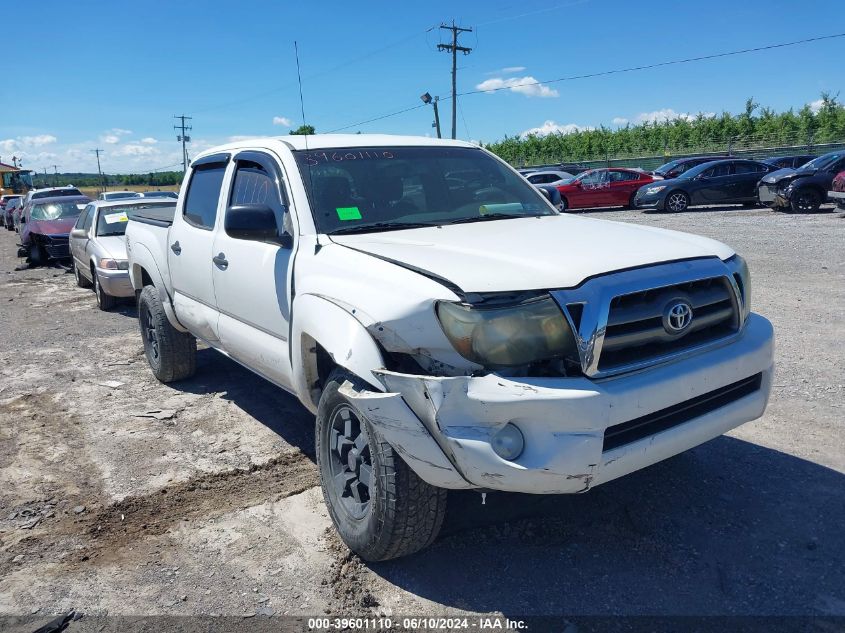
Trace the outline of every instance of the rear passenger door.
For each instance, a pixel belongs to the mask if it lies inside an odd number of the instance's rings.
[[[615,206],[627,206],[631,200],[633,194],[639,186],[639,174],[624,170],[610,170],[608,173],[609,177],[608,204]]]
[[[276,158],[264,151],[248,150],[235,154],[233,173],[226,193],[225,214],[233,207],[243,205],[267,205],[274,211],[279,239],[263,241],[230,237],[225,230],[225,215],[217,231],[213,248],[215,259],[212,274],[219,315],[219,335],[223,348],[236,359],[283,387],[291,385],[291,368],[288,342],[291,292],[290,285],[293,247],[292,226],[283,172]]]
[[[229,160],[229,154],[218,154],[202,158],[192,163],[186,195],[178,204],[173,224],[168,234],[167,256],[173,292],[173,300],[178,318],[194,335],[214,345],[219,343],[217,326],[218,315],[212,277],[212,253],[220,208],[224,203],[225,197],[221,195],[224,178]]]
[[[731,199],[733,186],[732,163],[726,162],[713,166],[702,173],[697,182],[697,191],[692,194],[692,204],[717,204],[724,203]]]

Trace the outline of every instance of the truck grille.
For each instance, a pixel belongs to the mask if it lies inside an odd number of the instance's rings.
[[[702,395],[630,421],[608,427],[605,432],[603,448],[604,452],[623,446],[690,421],[734,402],[759,390],[762,384],[762,372],[755,375]]]
[[[606,330],[599,363],[599,370],[607,371],[636,362],[641,362],[712,342],[736,332],[739,324],[738,313],[733,291],[726,278],[718,277],[638,292],[616,297],[611,301]],[[692,321],[682,334],[671,334],[664,325],[666,309],[676,300],[686,301],[692,307]]]

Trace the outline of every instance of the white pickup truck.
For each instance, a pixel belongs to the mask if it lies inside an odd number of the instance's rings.
[[[465,142],[375,135],[319,135],[247,140],[203,152],[189,166],[173,217],[134,215],[126,231],[130,276],[139,300],[139,320],[146,355],[156,378],[167,383],[193,375],[197,338],[297,397],[316,417],[316,452],[325,500],[338,532],[350,548],[369,561],[403,556],[427,546],[436,536],[444,518],[447,488],[532,493],[579,493],[692,448],[764,413],[773,376],[773,330],[768,320],[750,312],[751,279],[744,260],[726,245],[703,237],[642,226],[562,215],[510,166],[483,149]]]

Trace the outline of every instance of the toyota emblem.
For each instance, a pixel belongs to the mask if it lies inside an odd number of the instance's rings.
[[[669,303],[664,311],[663,322],[664,329],[670,334],[675,335],[679,335],[685,332],[691,324],[693,317],[693,313],[691,305],[687,301],[681,300],[676,300]]]

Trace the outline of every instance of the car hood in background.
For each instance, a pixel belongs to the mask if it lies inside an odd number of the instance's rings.
[[[784,168],[771,172],[763,177],[762,181],[766,183],[775,183],[787,179],[810,176],[814,175],[817,171],[814,169],[806,169],[802,168]]]
[[[454,283],[466,292],[492,292],[575,287],[588,278],[603,273],[663,262],[703,257],[728,258],[735,254],[731,248],[717,241],[695,235],[643,226],[564,215],[501,220],[367,234],[331,236],[333,242],[439,276]]]
[[[30,220],[29,225],[29,232],[32,233],[47,235],[65,235],[69,234],[77,219],[75,216],[70,218],[63,218],[52,220]]]
[[[98,245],[103,249],[108,257],[118,260],[127,260],[127,254],[125,236],[121,235],[119,236],[114,236],[96,237],[95,240]]]

